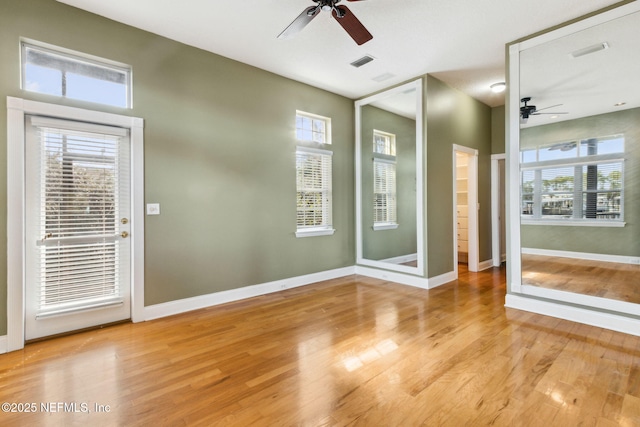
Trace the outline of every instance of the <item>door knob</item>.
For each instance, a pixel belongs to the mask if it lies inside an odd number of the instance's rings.
[[[122,239],[123,238],[127,238],[129,235],[129,233],[125,231],[124,230],[121,234]]]
[[[121,221],[122,224],[127,224],[129,222],[127,218],[122,218]]]

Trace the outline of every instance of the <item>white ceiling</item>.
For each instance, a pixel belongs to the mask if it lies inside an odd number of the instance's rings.
[[[344,3],[375,37],[370,42],[358,47],[328,12],[324,12],[294,38],[286,40],[276,38],[305,8],[314,4],[311,0],[265,0],[253,1],[183,0],[57,0],[62,2],[244,63],[354,99],[360,98],[395,84],[428,73],[490,106],[503,105],[504,95],[490,93],[489,85],[504,80],[505,44],[512,41],[618,2],[614,0],[402,0],[374,0]],[[348,64],[367,54],[376,60],[357,69]],[[372,79],[388,73],[394,76],[379,83]]]
[[[640,107],[640,91],[629,89],[636,87],[640,76],[640,11],[608,21],[523,50],[520,55],[520,95],[533,97],[529,105],[534,105],[539,109],[545,108],[544,115],[531,116],[526,123],[521,123],[522,127],[536,126],[564,120],[568,120],[627,109]],[[609,48],[574,58],[571,53],[594,46],[601,46],[605,43]],[[552,112],[564,112],[568,114],[556,115]]]

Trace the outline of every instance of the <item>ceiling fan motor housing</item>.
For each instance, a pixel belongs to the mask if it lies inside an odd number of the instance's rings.
[[[536,111],[536,106],[530,105],[532,106],[527,105],[522,107],[521,106],[520,110],[522,117],[522,118],[526,119],[527,118],[533,113]]]
[[[531,97],[525,97],[520,100],[524,103],[524,106],[520,107],[520,113],[522,118],[524,119],[528,119],[530,115],[536,112],[536,106],[534,105],[530,105],[526,104],[531,100]]]

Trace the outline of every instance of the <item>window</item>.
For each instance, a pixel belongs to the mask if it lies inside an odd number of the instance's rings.
[[[316,115],[299,111],[296,112],[296,139],[300,142],[306,142],[322,144],[331,144],[331,127],[331,123],[329,118]]]
[[[396,186],[396,166],[395,162],[374,158],[374,229],[378,230],[392,228],[397,228]]]
[[[374,145],[373,149],[374,153],[392,156],[396,156],[396,145],[395,136],[396,135],[376,130],[374,130],[374,139],[373,143]]]
[[[396,146],[395,135],[390,133],[374,130],[373,133],[373,149],[374,153],[373,164],[373,184],[374,199],[373,201],[374,219],[373,230],[379,230],[394,229],[398,227],[397,220],[396,183]]]
[[[561,224],[595,224],[623,225],[623,209],[624,135],[614,135],[609,137],[593,138],[577,141],[570,141],[521,151],[521,212],[524,223],[539,223],[545,221],[557,221]]]
[[[125,65],[56,47],[30,43],[22,41],[22,89],[29,91],[126,108],[131,107],[130,96],[130,67]]]
[[[332,226],[332,151],[325,149],[331,140],[330,133],[330,119],[328,118],[297,111],[296,117],[296,136],[298,143],[296,154],[297,226],[296,237],[305,237],[334,234]]]

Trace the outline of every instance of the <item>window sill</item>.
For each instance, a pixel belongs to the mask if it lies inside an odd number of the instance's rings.
[[[400,224],[394,223],[383,223],[379,224],[374,224],[372,228],[373,228],[374,231],[386,230],[397,229],[399,225]]]
[[[592,221],[584,220],[586,221],[566,220],[545,220],[543,219],[539,220],[521,219],[521,225],[534,225],[557,226],[575,226],[598,227],[625,227],[626,222],[622,221]]]
[[[319,229],[316,228],[312,229],[302,229],[295,232],[296,238],[312,237],[319,236],[333,235],[335,233],[335,229],[331,228],[325,228]]]

